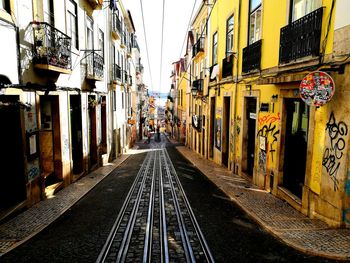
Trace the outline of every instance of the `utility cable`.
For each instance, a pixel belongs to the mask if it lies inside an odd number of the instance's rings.
[[[162,22],[161,39],[161,48],[160,65],[160,73],[159,88],[159,92],[161,89],[162,74],[162,70],[163,54],[163,46],[164,30],[164,22],[165,6],[165,0],[163,0],[163,4],[162,17]]]
[[[206,29],[208,25],[208,20],[209,22],[210,17],[215,6],[218,1],[214,1],[213,5],[212,6],[209,14],[207,18],[206,17],[206,21],[205,25],[202,30],[200,35],[200,39],[203,35],[203,33]],[[180,86],[181,83],[184,77],[184,74],[182,74],[182,76],[179,82],[178,86]],[[185,71],[187,72],[188,69],[191,64],[192,63],[188,63]]]
[[[140,4],[142,17],[143,27],[145,42],[147,58],[149,70],[151,84],[152,90],[153,92],[153,83],[151,70],[150,63],[148,47],[148,44],[146,35],[146,31],[144,17],[143,9],[142,0],[140,0]]]
[[[195,0],[195,1],[193,5],[191,14],[189,20],[186,32],[185,33],[184,41],[183,42],[180,53],[179,57],[181,58],[181,55],[183,51],[183,49],[185,45],[187,37],[188,32],[191,25],[192,18],[195,8],[197,1],[198,0]]]

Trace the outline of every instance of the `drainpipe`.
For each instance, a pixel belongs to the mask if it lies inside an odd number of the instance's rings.
[[[237,38],[237,50],[236,69],[236,73],[235,88],[234,101],[233,116],[234,120],[233,131],[233,160],[233,167],[232,172],[236,174],[238,173],[238,169],[236,172],[236,153],[235,149],[236,145],[236,135],[237,137],[236,130],[237,130],[236,127],[237,126],[236,121],[236,114],[237,102],[238,76],[238,66],[240,50],[240,21],[241,5],[241,1],[243,0],[239,0],[238,3],[239,4],[238,8],[237,29],[238,27]]]
[[[16,47],[17,57],[17,61],[18,65],[17,66],[18,74],[18,78],[19,84],[22,84],[21,66],[20,53],[20,39],[19,30],[18,26],[15,26],[16,36]]]

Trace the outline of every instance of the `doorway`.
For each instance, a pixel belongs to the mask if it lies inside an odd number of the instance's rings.
[[[224,97],[223,106],[223,125],[222,129],[223,133],[222,140],[222,164],[227,167],[228,167],[229,163],[229,144],[230,124],[230,97]]]
[[[247,97],[246,100],[246,113],[245,120],[247,124],[247,128],[246,149],[246,171],[244,171],[248,174],[246,175],[253,176],[254,168],[255,153],[256,135],[256,115],[257,99],[254,97]]]
[[[106,96],[102,96],[101,99],[101,152],[102,154],[106,154],[107,152],[107,116],[106,111],[107,113],[106,104]]]
[[[41,95],[40,98],[40,119],[41,127],[39,135],[40,141],[40,154],[42,170],[42,174],[45,184],[45,188],[51,185],[55,185],[58,183],[62,182],[62,171],[61,148],[60,122],[59,109],[59,96],[51,96]]]
[[[89,170],[90,170],[94,169],[97,164],[97,142],[96,121],[96,105],[89,105]],[[88,97],[88,101],[96,101],[96,99],[95,95],[89,95]]]
[[[82,124],[81,101],[81,95],[70,95],[70,104],[71,134],[72,155],[73,167],[73,175],[79,175],[84,172],[83,165],[83,154],[82,131]]]
[[[7,210],[25,200],[26,200],[26,180],[24,170],[24,158],[23,143],[21,119],[21,111],[19,105],[15,105],[19,100],[19,96],[5,95],[0,96],[0,118],[2,122],[2,126],[0,130],[0,162],[1,166],[0,181],[1,179],[0,188],[0,213]]]
[[[215,97],[211,97],[210,102],[210,122],[209,139],[209,157],[212,158],[214,157],[214,138],[215,120]]]
[[[295,195],[300,198],[302,197],[302,189],[304,185],[307,153],[307,141],[309,117],[309,107],[300,99],[285,99],[284,101],[286,118],[285,129],[285,147],[284,154],[283,177],[283,186]]]

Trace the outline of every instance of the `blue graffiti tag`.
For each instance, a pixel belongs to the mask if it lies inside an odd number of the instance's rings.
[[[343,221],[348,224],[350,224],[350,208],[348,208],[344,210],[343,213]]]

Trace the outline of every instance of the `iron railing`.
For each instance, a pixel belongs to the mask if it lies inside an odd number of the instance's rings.
[[[279,63],[287,63],[294,60],[304,57],[309,56],[318,56],[320,51],[320,44],[322,25],[322,21],[323,9],[322,7],[314,11],[286,26],[281,28],[280,35],[280,50]]]
[[[242,72],[247,73],[254,70],[258,70],[260,69],[261,57],[261,52],[262,40],[259,40],[255,42],[248,46],[243,49],[243,53]]]
[[[128,75],[128,85],[131,86],[132,86],[133,82],[132,80],[132,76],[130,75]]]
[[[193,81],[192,84],[192,90],[197,90],[195,91],[202,92],[203,90],[203,79],[197,79]]]
[[[121,21],[119,17],[119,14],[115,12],[113,12],[112,17],[112,29],[114,32],[118,32],[118,34],[121,34],[122,30],[121,23]]]
[[[122,71],[124,72],[124,76],[123,81],[126,85],[128,82],[128,74],[126,70]]]
[[[234,59],[233,53],[222,60],[222,78],[225,78],[229,76],[232,76],[233,72],[233,57]]]
[[[113,80],[117,80],[121,81],[122,77],[121,70],[120,66],[116,64],[113,64],[113,73],[112,71],[113,75],[112,73]]]
[[[96,53],[96,51],[88,51],[86,51],[91,53],[89,54],[87,54],[86,57],[86,77],[89,79],[103,79],[104,75],[104,60],[102,56]]]
[[[192,51],[192,57],[194,57],[200,52],[204,52],[204,41],[205,41],[204,37],[200,37],[194,45],[193,44]]]
[[[33,22],[31,23],[33,30],[34,39],[33,50],[33,64],[41,64],[50,65],[64,69],[71,70],[71,38],[59,30],[55,28],[49,24],[45,22]]]

